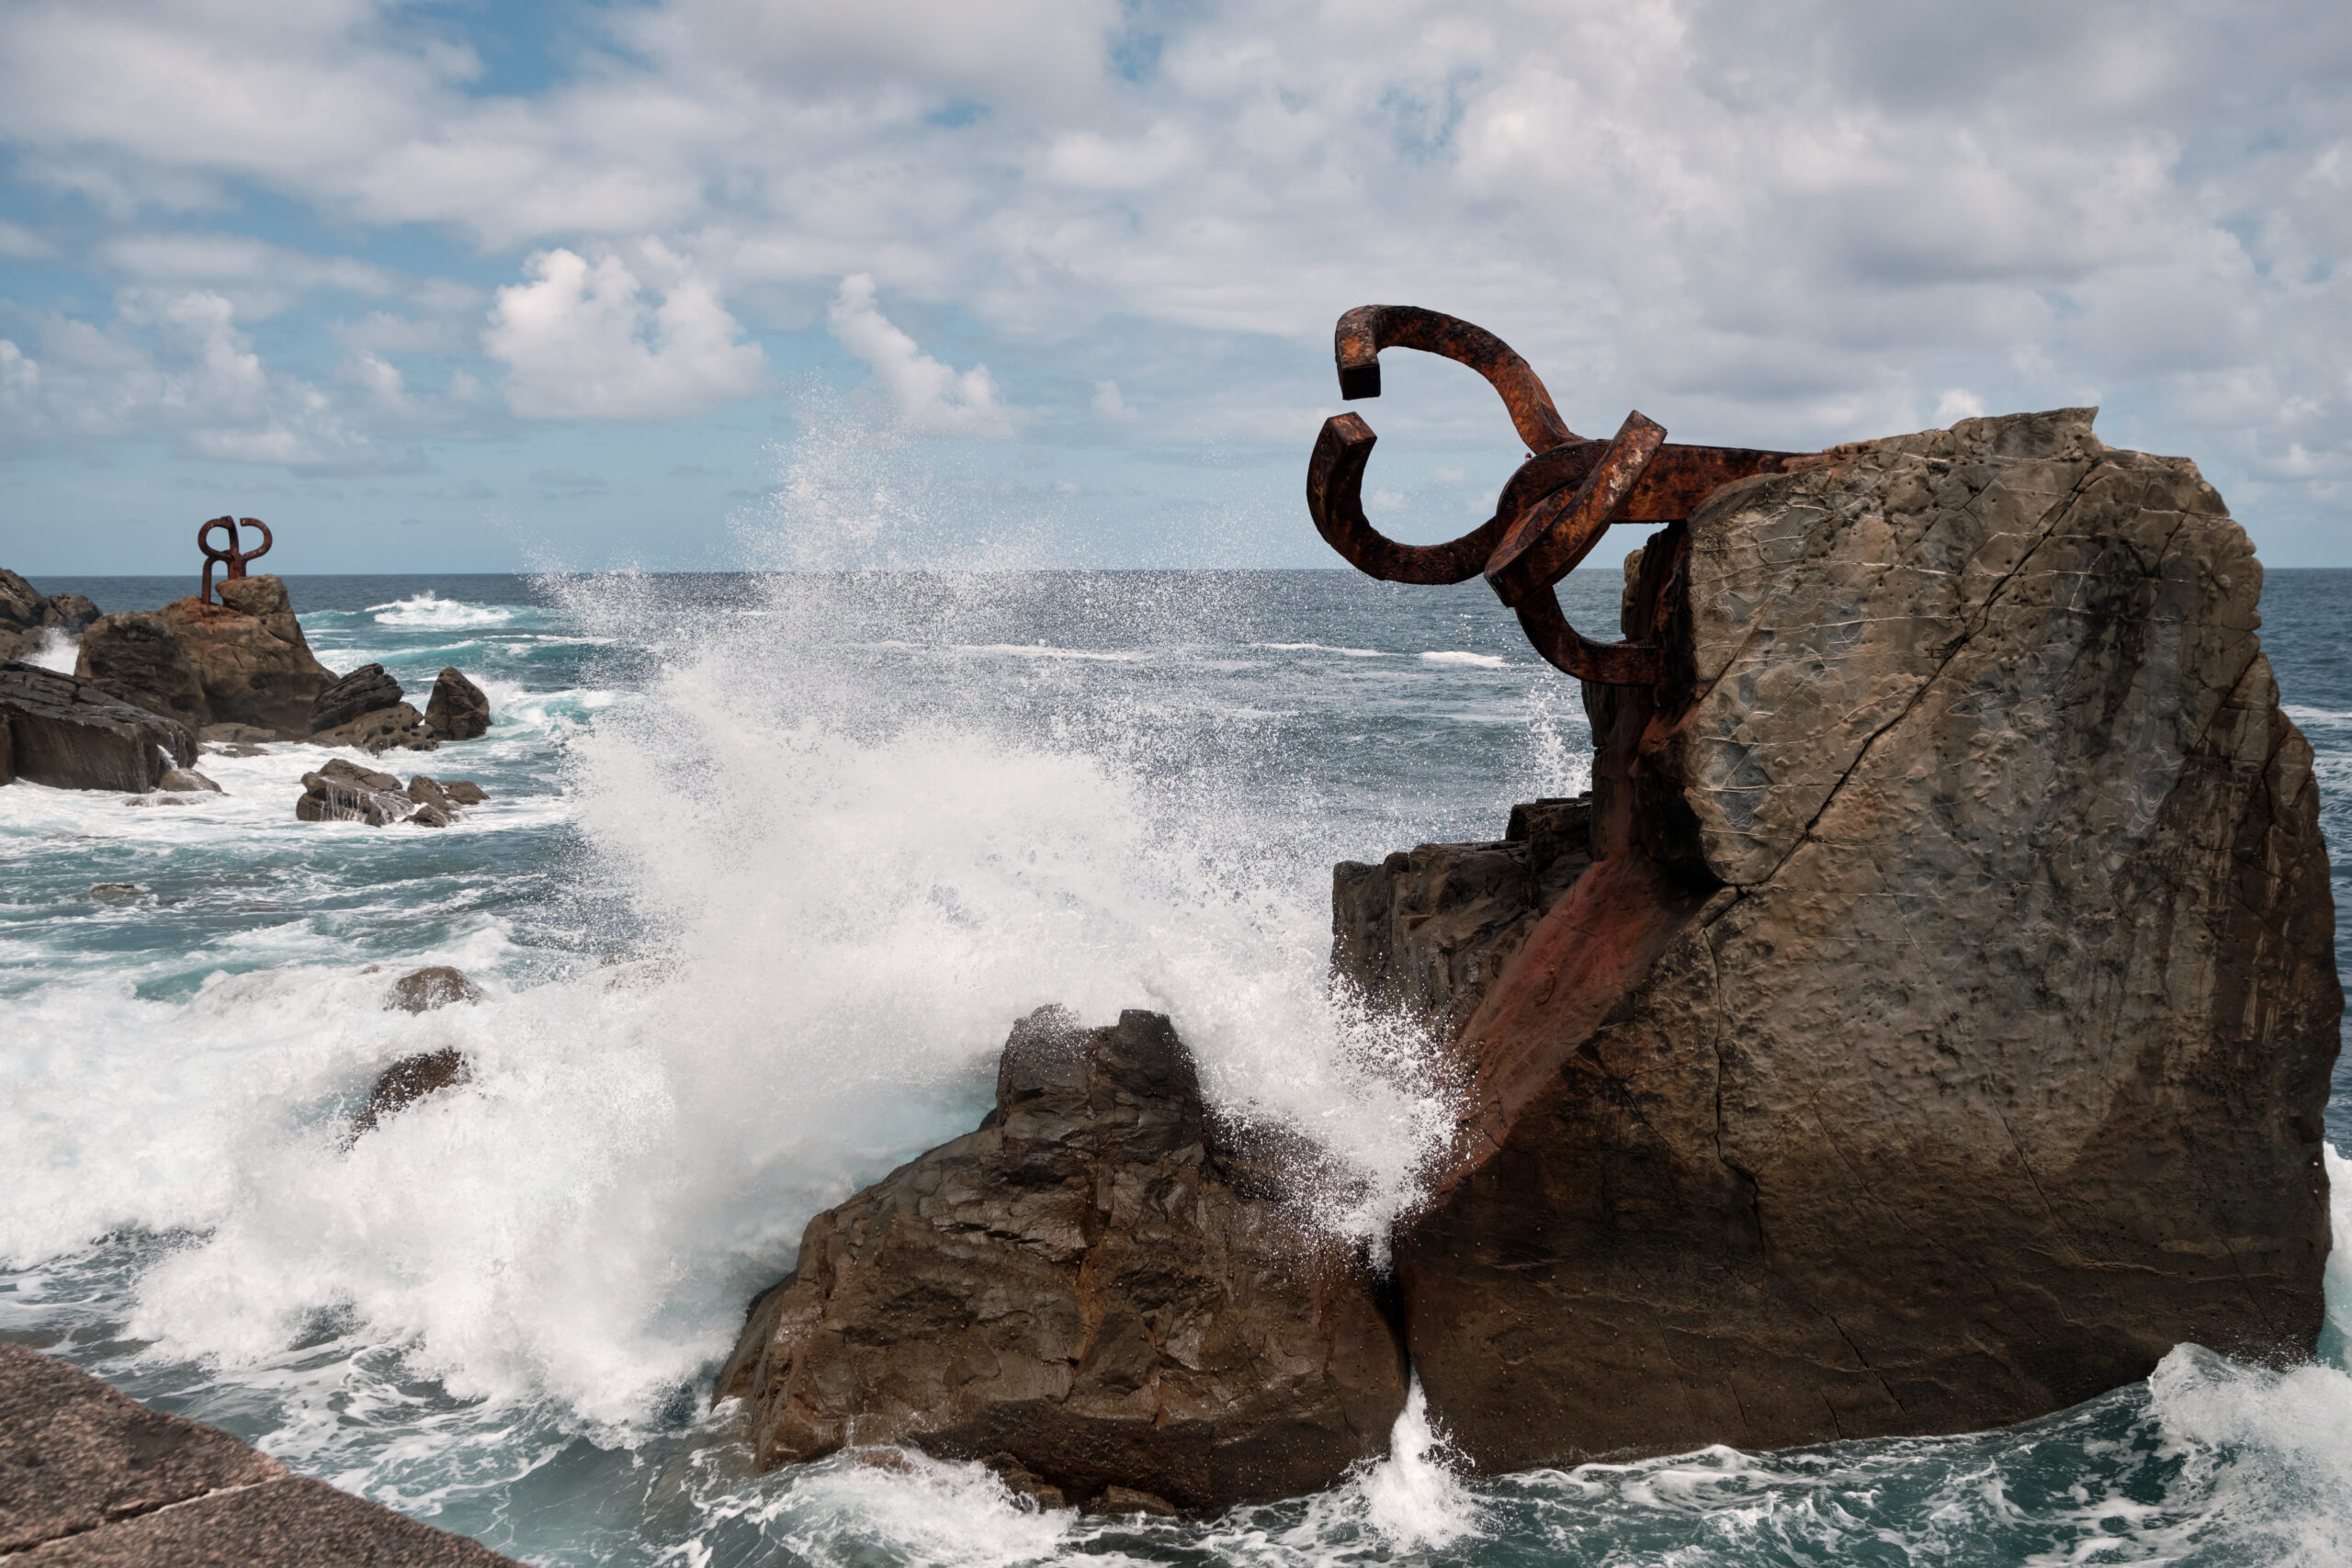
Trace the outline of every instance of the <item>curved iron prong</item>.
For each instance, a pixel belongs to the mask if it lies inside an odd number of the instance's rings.
[[[1662,650],[1654,643],[1595,643],[1582,637],[1565,617],[1554,589],[1547,585],[1513,607],[1527,639],[1547,661],[1567,673],[1596,683],[1630,686],[1655,685],[1665,678]]]
[[[1312,454],[1306,487],[1307,506],[1320,534],[1336,551],[1365,574],[1385,581],[1423,584],[1462,582],[1478,575],[1508,524],[1500,513],[1469,534],[1443,545],[1410,546],[1386,538],[1370,525],[1362,509],[1361,484],[1366,462],[1377,437],[1358,415],[1345,414],[1326,419]]]
[[[1580,440],[1566,424],[1541,379],[1524,359],[1495,334],[1458,318],[1416,307],[1371,305],[1351,309],[1340,318],[1335,330],[1335,354],[1342,399],[1348,400],[1381,396],[1378,352],[1386,347],[1408,347],[1450,358],[1478,372],[1496,389],[1529,452],[1538,454]]]
[[[1555,491],[1515,520],[1484,570],[1487,580],[1504,604],[1515,608],[1572,570],[1595,546],[1664,444],[1666,429],[1634,411],[1573,491]]]
[[[243,564],[268,553],[274,541],[272,534],[266,524],[258,519],[248,517],[241,520],[241,526],[248,526],[259,529],[262,535],[262,543],[258,548],[241,552],[233,569],[234,575],[244,576]]]
[[[235,519],[230,515],[206,521],[198,529],[198,545],[206,558],[200,580],[199,604],[213,604],[212,573],[215,563],[226,563],[233,565],[237,557],[238,532]],[[215,547],[208,542],[210,532],[217,527],[227,530],[229,544],[225,550]]]

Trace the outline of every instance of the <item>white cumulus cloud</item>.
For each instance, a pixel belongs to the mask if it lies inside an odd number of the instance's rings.
[[[526,265],[534,281],[499,288],[482,340],[487,354],[508,367],[507,398],[514,412],[527,418],[640,420],[688,417],[724,400],[754,395],[766,384],[766,358],[758,344],[741,342],[742,329],[694,266],[655,241],[643,245],[649,270],[667,274],[667,286],[654,303],[645,285],[616,254],[592,261],[567,248],[536,253]]]
[[[828,323],[832,335],[872,371],[882,387],[901,426],[918,434],[1007,438],[1015,434],[1023,413],[1003,404],[987,367],[978,364],[960,373],[922,352],[917,343],[878,311],[874,277],[863,273],[845,277],[828,310]]]

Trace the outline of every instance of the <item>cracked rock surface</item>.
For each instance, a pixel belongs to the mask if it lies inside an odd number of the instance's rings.
[[[1191,1056],[1163,1016],[1128,1010],[1114,1027],[1085,1031],[1049,1008],[1017,1026],[1001,1061],[996,1106],[978,1130],[926,1154],[808,1225],[796,1271],[756,1300],[718,1393],[746,1398],[760,1465],[814,1459],[849,1446],[909,1443],[942,1458],[986,1461],[1072,1503],[1117,1505],[1139,1495],[1192,1510],[1304,1494],[1335,1484],[1357,1461],[1383,1453],[1407,1393],[1404,1358],[1369,1275],[1351,1258],[1317,1246],[1272,1192],[1269,1162],[1238,1145],[1204,1111]]]
[[[1984,420],[1849,449],[1826,468],[1728,486],[1646,552],[1646,580],[1669,614],[1669,681],[1653,693],[1587,688],[1597,736],[1592,867],[1549,909],[1480,996],[1454,1046],[1477,1087],[1456,1164],[1396,1243],[1408,1341],[1435,1418],[1480,1467],[1504,1469],[1725,1443],[1754,1450],[1843,1438],[1961,1431],[2026,1419],[2139,1379],[2182,1340],[2244,1356],[2307,1355],[2318,1333],[2329,1231],[2320,1122],[2342,1007],[2310,748],[2286,716],[2256,636],[2261,573],[2245,536],[2188,461],[2106,449],[2083,410]]]

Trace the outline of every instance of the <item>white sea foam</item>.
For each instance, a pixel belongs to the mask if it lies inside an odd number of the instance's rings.
[[[78,659],[79,641],[55,626],[45,628],[40,642],[25,661],[40,668],[61,673],[73,674]]]
[[[1503,668],[1507,662],[1503,657],[1464,650],[1434,650],[1422,652],[1419,656],[1420,660],[1431,663],[1491,669]]]
[[[457,628],[502,626],[514,620],[521,612],[514,606],[470,604],[460,601],[440,599],[429,590],[421,593],[389,603],[367,607],[378,624],[399,627]]]
[[[1354,658],[1383,658],[1390,656],[1381,650],[1307,642],[1257,642],[1248,646],[1272,650],[1324,652]]]

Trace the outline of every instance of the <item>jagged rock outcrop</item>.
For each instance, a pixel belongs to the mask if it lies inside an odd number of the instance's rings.
[[[195,669],[175,631],[159,613],[119,612],[96,618],[85,631],[77,653],[76,674],[122,701],[160,714],[198,733],[214,724],[211,709]]]
[[[462,971],[449,965],[429,965],[409,972],[393,984],[385,1007],[412,1013],[423,1013],[447,1006],[479,1002],[483,993]]]
[[[931,1152],[808,1225],[796,1272],[757,1298],[718,1393],[745,1399],[760,1465],[813,1459],[851,1445],[908,1443],[942,1457],[983,1460],[1080,1503],[1120,1486],[1193,1510],[1324,1489],[1385,1445],[1406,1394],[1406,1365],[1371,1277],[1354,1259],[1317,1245],[1270,1187],[1270,1168],[1208,1116],[1187,1050],[1160,1015],[1129,1010],[1114,1028],[1085,1030],[1049,1009],[1017,1026],[1000,1064],[996,1107],[978,1131]]]
[[[278,576],[264,575],[231,580],[216,586],[220,604],[209,605],[190,595],[153,613],[125,613],[97,618],[83,635],[76,673],[99,682],[120,699],[173,717],[195,731],[220,725],[248,726],[290,740],[308,737],[311,705],[336,677],[312,656]]]
[[[379,827],[401,821],[422,827],[447,827],[458,818],[460,807],[487,800],[487,793],[470,780],[437,781],[424,775],[413,775],[404,788],[396,776],[364,768],[338,757],[302,777],[305,792],[296,804],[297,819],[306,821],[358,821]]]
[[[458,1087],[471,1080],[471,1068],[461,1052],[453,1046],[435,1052],[423,1053],[401,1059],[380,1074],[372,1088],[368,1101],[353,1121],[353,1135],[371,1130],[411,1104],[445,1089]]]
[[[13,571],[0,568],[0,660],[30,659],[51,631],[67,636],[78,635],[97,615],[96,605],[85,596],[77,594],[41,595],[28,581]]]
[[[424,722],[429,730],[439,739],[457,741],[475,739],[486,734],[492,722],[488,698],[475,683],[454,667],[445,667],[439,673],[428,701]]]
[[[195,742],[186,728],[142,708],[122,703],[91,682],[20,662],[0,661],[0,785],[20,779],[54,787],[141,792],[153,788],[170,767],[192,765],[196,759]]]
[[[2041,1414],[2140,1378],[2181,1340],[2254,1356],[2308,1354],[2319,1329],[2329,1227],[2320,1126],[2342,1005],[2310,748],[2284,716],[2256,633],[2261,574],[2244,534],[2189,462],[2104,448],[2086,410],[1993,419],[1840,450],[1826,468],[1727,486],[1639,557],[1634,626],[1663,606],[1669,679],[1657,689],[1587,688],[1596,735],[1592,867],[1534,924],[1476,1002],[1453,1047],[1473,1089],[1457,1160],[1396,1241],[1408,1338],[1435,1418],[1480,1467],[1505,1469],[1724,1442],[1751,1450],[1840,1438],[1977,1429]]]
[[[1513,807],[1502,841],[1427,845],[1390,854],[1380,866],[1341,862],[1334,871],[1334,976],[1373,1009],[1405,1014],[1424,1028],[1450,1036],[1537,920],[1589,864],[1589,797],[1540,800]]]
[[[322,746],[355,748],[377,756],[392,750],[435,750],[440,741],[425,727],[414,705],[402,701],[386,708],[371,712],[339,727],[315,733],[311,739]]]
[[[508,1560],[478,1544],[304,1477],[217,1428],[145,1407],[62,1360],[0,1341],[0,1556],[30,1564],[122,1568],[131,1565],[263,1563],[369,1564],[373,1568],[514,1568]]]
[[[312,734],[333,730],[372,714],[401,705],[403,690],[379,662],[372,662],[345,674],[322,690],[313,703],[308,724]]]

